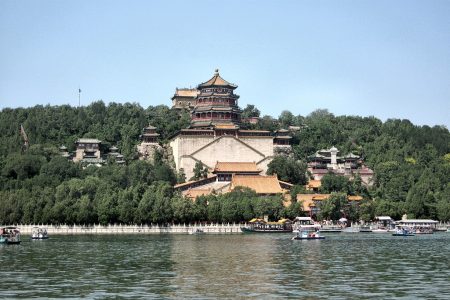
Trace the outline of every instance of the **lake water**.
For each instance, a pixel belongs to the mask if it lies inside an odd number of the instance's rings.
[[[31,241],[25,235],[21,245],[0,245],[1,268],[0,273],[0,298],[88,298],[92,299],[115,298],[143,299],[154,298],[261,298],[346,299],[450,299],[450,233],[407,237],[394,237],[389,234],[341,234],[327,234],[325,240],[301,241],[292,241],[290,234],[193,235],[73,236],[53,236],[43,241]]]

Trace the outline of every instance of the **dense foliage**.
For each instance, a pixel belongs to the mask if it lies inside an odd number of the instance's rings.
[[[252,190],[240,189],[228,194],[199,197],[196,201],[186,199],[173,190],[173,184],[184,180],[184,175],[174,173],[169,154],[158,155],[153,163],[136,160],[136,148],[142,128],[150,124],[156,127],[164,144],[180,129],[189,126],[189,113],[170,109],[162,105],[145,109],[137,104],[108,104],[98,101],[86,107],[56,106],[36,106],[31,108],[3,109],[0,114],[0,223],[155,223],[203,221],[236,222],[266,215],[273,219],[298,216],[301,205],[295,202],[285,208],[282,197],[258,197]],[[335,146],[344,153],[351,152],[364,156],[366,162],[375,172],[373,187],[365,188],[357,177],[354,181],[329,175],[324,178],[322,192],[333,193],[332,199],[322,209],[321,218],[335,219],[342,210],[352,219],[370,220],[376,215],[389,215],[397,219],[407,212],[409,217],[425,217],[450,221],[450,135],[447,128],[440,126],[416,126],[406,120],[390,120],[383,122],[373,117],[335,116],[325,110],[318,110],[305,117],[285,111],[277,119],[264,115],[258,125],[244,124],[246,128],[273,130],[293,126],[293,156],[276,158],[269,166],[269,173],[276,173],[281,180],[297,184],[294,191],[305,192],[302,186],[308,179],[305,173],[307,157],[319,149]],[[116,144],[128,162],[124,167],[111,163],[100,168],[94,167],[83,168],[59,156],[58,147],[63,144],[73,151],[75,139],[89,137],[101,139],[105,148]],[[345,206],[342,193],[364,196],[363,203],[356,207]],[[31,146],[25,152],[19,130],[21,123],[25,129]],[[245,109],[247,117],[258,116],[259,112],[253,105]],[[204,177],[204,171],[199,163],[196,177]]]

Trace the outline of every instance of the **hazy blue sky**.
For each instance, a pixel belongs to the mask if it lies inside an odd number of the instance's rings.
[[[241,95],[240,106],[255,104],[263,113],[277,117],[283,109],[305,116],[317,108],[325,108],[337,115],[375,116],[384,120],[388,118],[408,118],[415,124],[442,125],[450,126],[450,1],[316,1],[56,1],[15,1],[1,0],[0,5],[0,108],[52,104],[78,104],[78,86],[82,88],[82,105],[101,99],[107,102],[138,102],[144,107],[171,103],[170,99],[176,87],[192,87],[209,79],[217,67],[225,79],[238,85],[237,94]]]

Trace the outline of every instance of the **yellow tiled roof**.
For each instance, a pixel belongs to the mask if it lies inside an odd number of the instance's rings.
[[[188,198],[195,199],[200,196],[212,194],[212,190],[210,189],[189,189],[191,190],[187,190],[184,194],[184,196]]]
[[[310,180],[307,185],[307,188],[320,188],[321,186],[321,181],[319,180]]]
[[[280,185],[276,175],[272,176],[248,175],[233,175],[230,187],[230,190],[233,190],[235,187],[240,186],[247,187],[256,191],[257,194],[280,194],[284,192]]]
[[[175,96],[184,97],[196,97],[199,92],[197,89],[186,89],[182,88],[184,89],[177,89],[175,93],[174,98]]]
[[[217,162],[215,167],[214,172],[231,172],[229,173],[237,172],[235,173],[242,172],[261,172],[261,171],[257,166],[255,162]]]
[[[361,201],[363,198],[364,197],[358,196],[349,196],[347,197],[349,201]]]
[[[213,77],[209,80],[199,85],[199,87],[216,86],[224,86],[237,87],[237,86],[228,82],[222,78],[219,74],[218,70],[217,69]]]
[[[214,126],[216,127],[214,128],[219,129],[237,129],[236,125],[232,124],[218,124]]]

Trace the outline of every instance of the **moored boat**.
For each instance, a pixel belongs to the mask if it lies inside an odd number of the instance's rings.
[[[415,235],[413,231],[406,227],[398,227],[392,235],[395,236],[413,236]]]
[[[9,244],[20,244],[21,240],[21,237],[19,228],[13,226],[10,226],[6,227],[0,228],[0,243]]]
[[[249,221],[249,226],[241,227],[241,231],[245,233],[283,233],[292,232],[292,228],[291,221],[287,219],[282,219],[276,222],[268,222],[262,219],[256,219],[256,218]]]
[[[308,231],[310,232],[319,230],[321,226],[317,224],[316,225],[311,217],[296,217],[294,220],[293,228],[293,232]]]
[[[362,233],[370,233],[372,232],[372,228],[369,226],[360,226],[359,228],[359,232]]]
[[[327,225],[321,227],[319,231],[321,232],[332,233],[341,233],[343,229],[341,226]]]
[[[299,231],[296,236],[292,237],[292,240],[320,240],[325,239],[325,237],[320,235],[321,234],[317,231],[318,232]]]
[[[34,227],[33,226],[32,232],[31,239],[35,240],[39,240],[48,239],[48,235],[47,230],[46,228]]]

